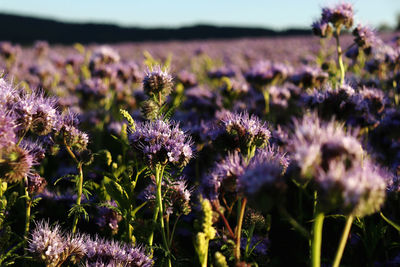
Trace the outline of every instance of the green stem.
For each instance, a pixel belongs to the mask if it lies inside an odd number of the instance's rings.
[[[338,62],[340,70],[340,84],[342,85],[344,84],[345,76],[345,70],[343,62],[342,53],[342,49],[340,45],[340,38],[339,40],[340,32],[340,27],[336,29],[335,35],[337,52],[338,58]]]
[[[236,240],[235,255],[236,262],[240,262],[240,249],[241,233],[243,220],[246,206],[247,200],[247,198],[243,198],[243,200],[241,206],[240,212],[238,220],[236,236]]]
[[[308,239],[311,237],[308,231],[293,218],[284,207],[280,207],[280,209],[279,210],[281,215],[285,217],[295,230],[296,230],[303,236]]]
[[[336,254],[332,267],[339,267],[340,262],[344,251],[345,247],[352,224],[354,218],[355,217],[351,215],[347,218],[345,227],[342,234],[338,249],[337,250]]]
[[[27,184],[27,178],[25,178],[25,189],[26,207],[25,225],[24,232],[24,239],[27,238],[29,231],[30,225],[31,209],[32,201],[29,195]]]
[[[323,225],[324,217],[324,213],[322,212],[318,212],[314,218],[313,229],[312,253],[311,262],[311,266],[314,267],[320,267],[321,254],[322,234]]]
[[[156,225],[158,217],[159,210],[157,205],[154,209],[153,213],[152,226],[151,232],[149,237],[148,240],[149,246],[151,250],[151,256],[153,255],[154,249],[152,247],[154,236],[155,225]]]
[[[79,179],[77,191],[77,196],[76,205],[79,207],[81,204],[81,200],[83,185],[83,175],[82,164],[80,163],[78,163],[78,167],[79,175],[78,179]],[[75,214],[73,223],[72,232],[74,235],[76,232],[77,226],[80,214],[78,213],[79,214]]]
[[[157,167],[156,170],[157,193],[156,197],[159,213],[159,220],[161,231],[164,247],[168,255],[167,254],[168,261],[168,265],[172,267],[171,262],[169,247],[168,242],[166,236],[166,231],[164,223],[163,211],[162,194],[162,189],[163,167]]]
[[[251,240],[252,239],[255,228],[255,224],[253,223],[250,228],[249,233],[247,237],[245,252],[245,259],[246,261],[249,256],[249,251]]]
[[[268,115],[270,110],[270,102],[269,98],[270,100],[269,92],[268,88],[264,88],[263,90],[263,94],[265,102],[265,111],[266,115]]]
[[[0,180],[0,230],[2,229],[2,225],[4,221],[5,217],[5,213],[7,202],[6,198],[4,197],[3,199],[3,194],[4,194],[7,188],[7,183],[2,181],[1,177]],[[3,191],[3,183],[5,184],[4,189]]]
[[[176,229],[177,224],[181,216],[180,214],[176,219],[173,226],[171,234],[169,241],[169,246],[171,247],[173,239],[174,234]]]

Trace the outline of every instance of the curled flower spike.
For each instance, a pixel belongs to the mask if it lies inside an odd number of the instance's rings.
[[[160,95],[163,99],[164,98],[170,94],[172,90],[173,86],[172,77],[167,71],[163,71],[160,66],[155,66],[155,67],[147,72],[146,75],[143,80],[143,88],[145,93],[151,97],[155,96],[157,100]]]

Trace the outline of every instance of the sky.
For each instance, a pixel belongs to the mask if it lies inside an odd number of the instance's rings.
[[[169,27],[188,26],[196,24],[206,24],[244,26],[267,27],[278,29],[283,29],[291,27],[309,27],[313,20],[319,17],[321,7],[334,5],[340,1],[322,0],[226,0],[202,0],[196,1],[182,0],[67,0],[0,0],[0,12],[53,19],[70,22],[96,22],[116,24],[122,26],[160,27]],[[397,14],[400,14],[400,0],[349,0],[353,4],[356,15],[356,21],[375,27],[385,23],[391,26],[396,25]]]

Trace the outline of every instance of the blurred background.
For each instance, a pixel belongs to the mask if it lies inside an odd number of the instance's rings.
[[[30,43],[37,39],[46,40],[51,43],[96,42],[103,42],[110,43],[131,41],[184,40],[274,36],[281,35],[303,35],[310,34],[310,24],[319,16],[321,7],[333,5],[338,1],[317,0],[297,1],[290,0],[272,1],[253,0],[245,1],[233,1],[223,0],[183,1],[177,0],[163,1],[89,0],[82,1],[76,0],[61,1],[45,0],[0,0],[0,39],[23,43]],[[400,28],[400,0],[353,0],[355,14],[359,22],[373,27],[382,31],[390,31]]]

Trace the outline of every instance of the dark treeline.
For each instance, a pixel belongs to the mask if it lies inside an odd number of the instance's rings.
[[[75,42],[88,43],[96,42],[99,43],[112,43],[134,41],[154,41],[177,40],[212,39],[223,39],[249,37],[283,36],[296,35],[307,35],[311,33],[310,30],[300,29],[290,29],[282,31],[278,31],[262,28],[253,28],[220,26],[200,25],[178,28],[158,28],[148,29],[136,27],[122,27],[106,24],[98,24],[88,23],[84,24],[59,22],[54,20],[36,18],[4,14],[0,14],[0,39],[25,44],[29,44],[36,40],[46,40],[51,43],[71,44]]]

